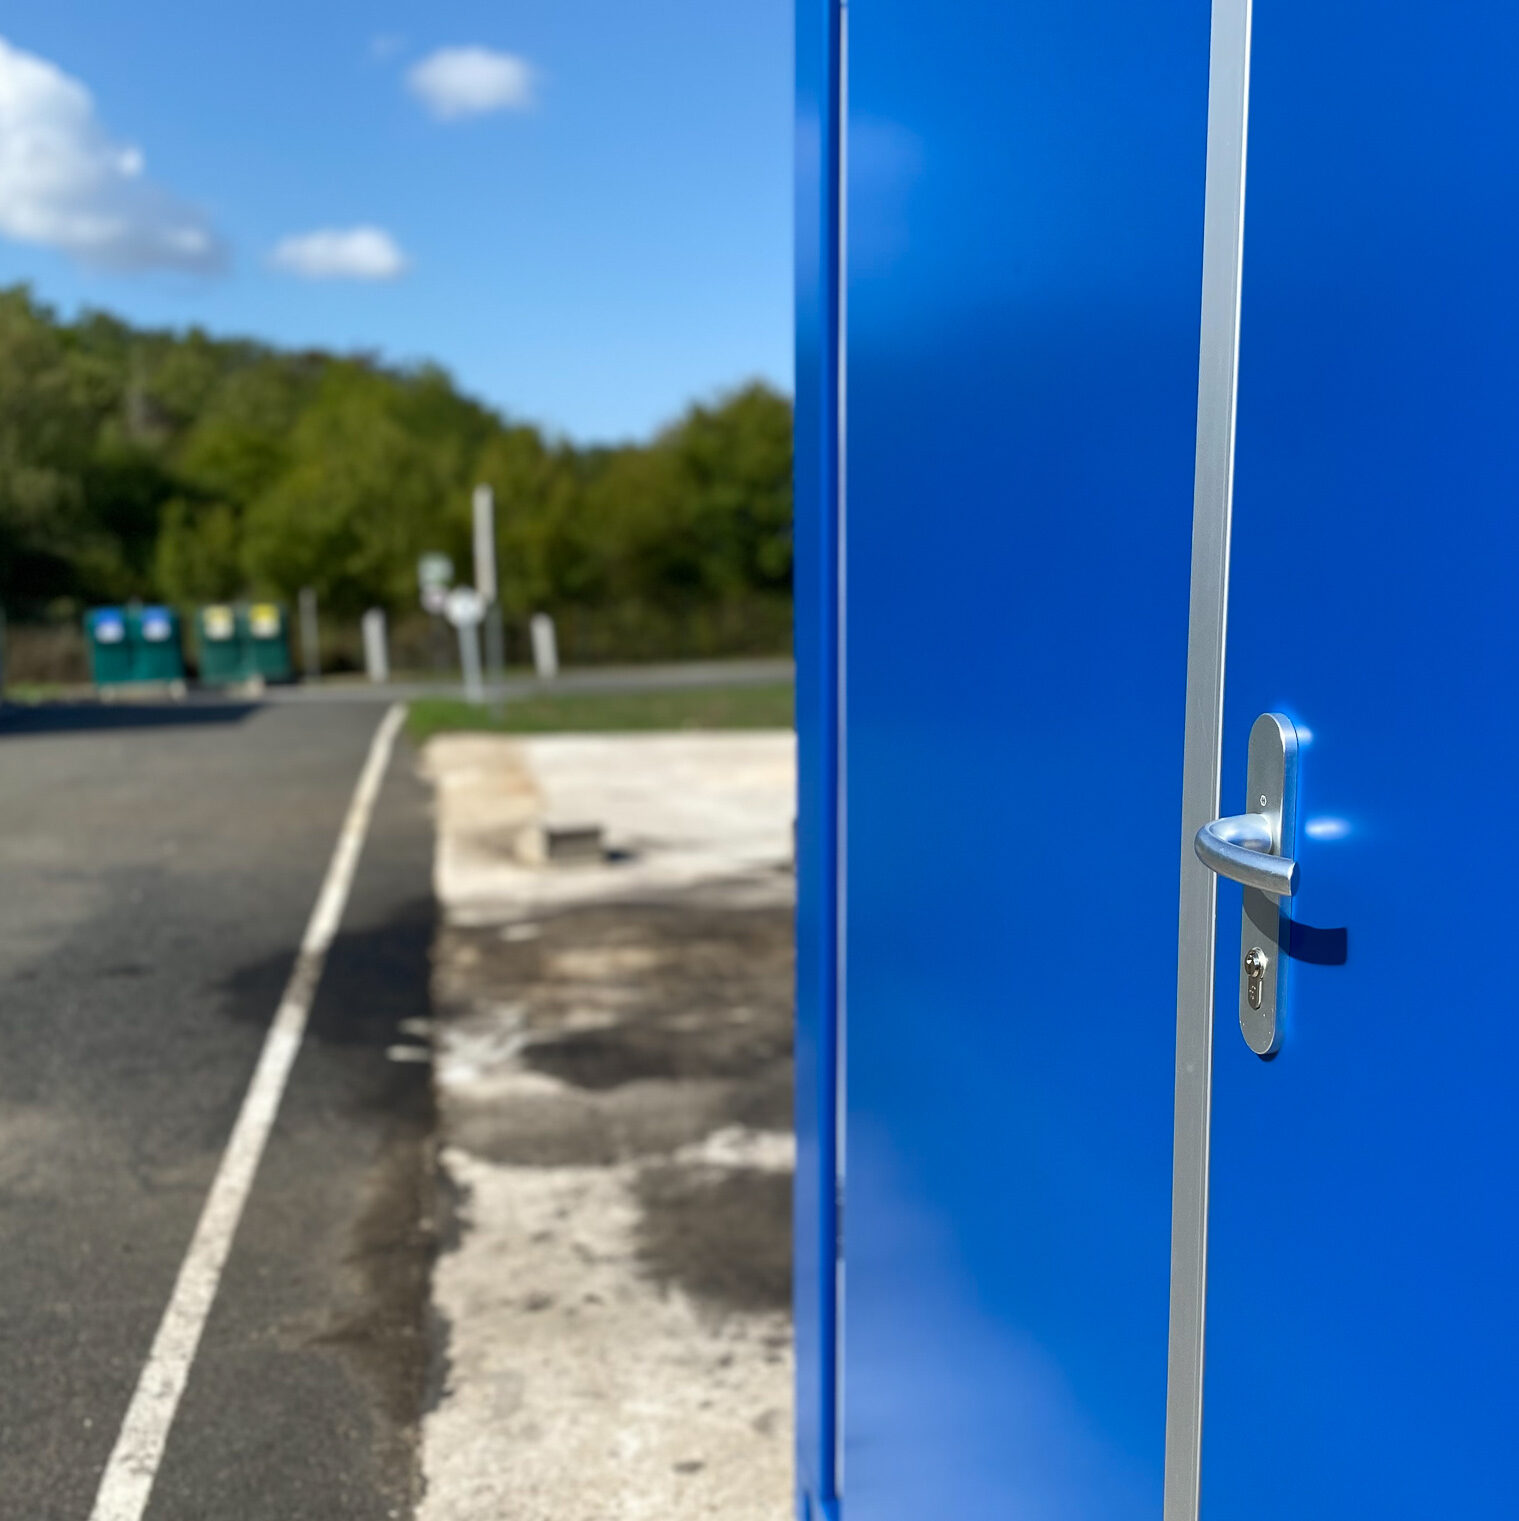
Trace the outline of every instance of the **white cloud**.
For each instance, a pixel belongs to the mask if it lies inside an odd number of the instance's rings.
[[[406,256],[389,233],[375,226],[360,226],[349,229],[322,229],[285,238],[274,249],[271,260],[278,268],[306,279],[344,279],[374,281],[391,280],[401,275],[410,266]]]
[[[530,64],[519,56],[478,46],[440,48],[413,66],[407,73],[407,85],[438,119],[449,120],[501,110],[527,110],[533,106],[534,72]]]
[[[146,178],[144,153],[137,147],[112,141],[99,122],[90,90],[48,61],[13,47],[0,37],[0,236],[19,242],[62,250],[90,266],[125,271],[167,268],[209,273],[225,263],[225,248],[204,215]]]

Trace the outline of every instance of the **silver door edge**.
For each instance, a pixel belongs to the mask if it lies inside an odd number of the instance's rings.
[[[1216,878],[1197,859],[1192,846],[1197,830],[1219,814],[1224,676],[1238,366],[1251,18],[1250,0],[1214,0],[1211,19],[1198,403],[1183,765],[1170,1295],[1163,1508],[1163,1521],[1198,1521],[1200,1492],[1215,943]]]

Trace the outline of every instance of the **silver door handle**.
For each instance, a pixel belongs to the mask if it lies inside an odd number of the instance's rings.
[[[1213,872],[1242,883],[1238,1004],[1240,1028],[1248,1048],[1263,1059],[1277,1052],[1283,1035],[1282,1003],[1290,988],[1284,939],[1282,900],[1293,895],[1298,885],[1298,866],[1295,860],[1299,749],[1298,729],[1285,714],[1260,714],[1250,729],[1244,802],[1251,812],[1205,823],[1193,838],[1196,857]]]
[[[1220,875],[1275,897],[1292,896],[1297,889],[1299,872],[1297,861],[1273,853],[1276,848],[1275,829],[1272,819],[1265,814],[1246,814],[1219,819],[1202,826],[1195,836],[1194,846],[1196,854],[1203,864]]]

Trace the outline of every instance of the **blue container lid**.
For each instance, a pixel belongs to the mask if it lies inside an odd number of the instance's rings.
[[[173,615],[170,609],[158,606],[143,607],[140,613],[140,627],[143,639],[149,642],[168,642],[173,636]]]
[[[92,637],[98,644],[115,644],[123,642],[126,637],[126,625],[124,613],[118,608],[103,608],[90,611],[87,615],[87,626]]]

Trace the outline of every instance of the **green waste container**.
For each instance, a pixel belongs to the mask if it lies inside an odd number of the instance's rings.
[[[131,649],[132,681],[181,683],[185,677],[179,617],[173,609],[160,606],[146,606],[129,610],[127,616],[128,641]]]
[[[246,618],[252,673],[270,682],[283,682],[291,680],[293,675],[289,636],[289,622],[285,607],[275,603],[253,603],[247,610]]]
[[[231,684],[248,680],[252,673],[245,620],[240,609],[228,604],[214,604],[201,607],[197,614],[197,643],[199,651],[201,683],[211,685]]]
[[[133,681],[132,643],[125,611],[119,608],[98,608],[86,612],[85,629],[90,656],[92,680],[97,687],[123,684]]]

